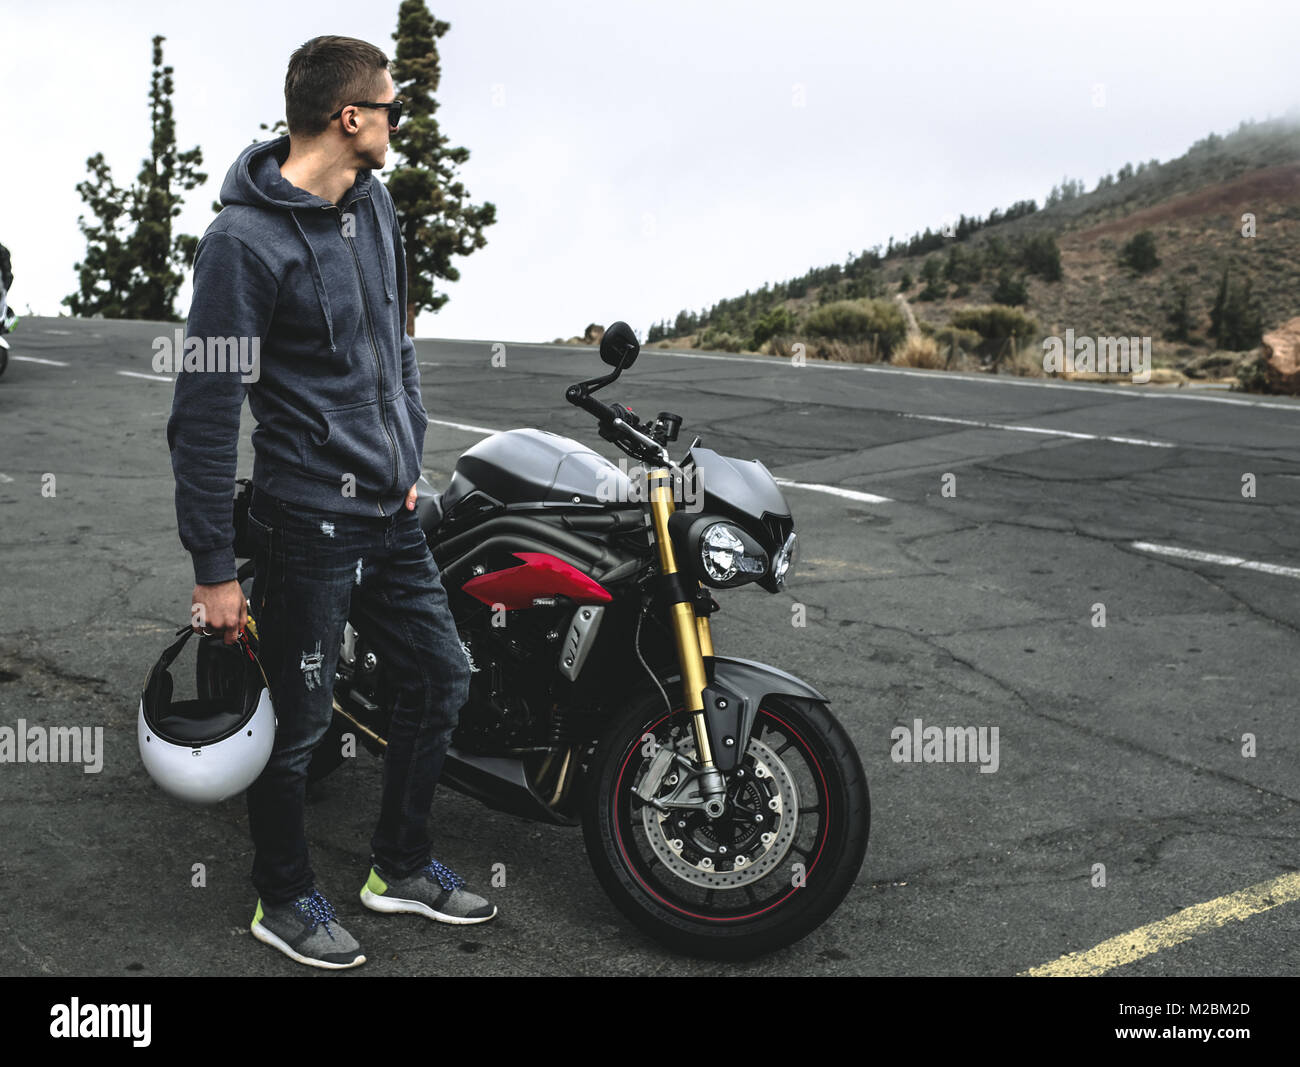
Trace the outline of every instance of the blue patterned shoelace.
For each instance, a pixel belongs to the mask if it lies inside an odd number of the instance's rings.
[[[452,891],[464,887],[468,884],[453,871],[437,861],[433,859],[423,870],[436,880],[445,891]]]
[[[311,924],[312,930],[317,925],[324,924],[328,933],[332,933],[329,929],[329,923],[336,920],[336,914],[334,909],[327,899],[315,889],[310,896],[300,898],[294,902],[295,909]]]

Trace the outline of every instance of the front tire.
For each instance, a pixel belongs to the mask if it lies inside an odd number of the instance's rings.
[[[743,959],[780,949],[807,935],[829,917],[851,888],[865,856],[871,818],[867,783],[860,759],[842,726],[821,703],[792,697],[770,697],[761,704],[742,764],[727,777],[727,811],[713,823],[701,813],[674,811],[668,817],[632,794],[650,763],[648,735],[691,759],[696,754],[688,717],[678,709],[670,716],[657,692],[620,717],[598,746],[583,799],[584,839],[595,873],[617,907],[639,928],[677,952],[716,959]]]

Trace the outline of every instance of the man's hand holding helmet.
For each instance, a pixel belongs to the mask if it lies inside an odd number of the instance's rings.
[[[235,644],[246,625],[247,615],[247,603],[240,584],[236,579],[213,585],[195,585],[192,595],[192,629],[202,634],[212,636],[221,635],[225,645]]]

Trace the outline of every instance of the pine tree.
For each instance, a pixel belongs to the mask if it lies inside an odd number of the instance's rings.
[[[198,237],[172,233],[172,220],[181,212],[182,191],[190,191],[205,181],[200,147],[178,154],[171,98],[174,90],[173,67],[163,65],[162,35],[153,37],[153,71],[150,90],[151,146],[135,185],[125,189],[117,187],[101,152],[86,161],[92,179],[78,184],[77,190],[99,223],[89,226],[82,215],[78,224],[87,240],[87,257],[76,265],[80,289],[62,300],[74,315],[175,321],[174,302],[183,278],[181,268],[192,264]],[[122,232],[128,221],[135,226],[128,237]]]
[[[1218,348],[1233,351],[1241,351],[1253,348],[1259,344],[1262,334],[1262,317],[1260,309],[1252,294],[1252,281],[1248,275],[1241,284],[1234,284],[1228,267],[1225,267],[1218,293],[1210,314],[1211,325],[1210,334]]]
[[[1140,274],[1154,270],[1161,262],[1157,254],[1154,236],[1149,230],[1143,230],[1134,235],[1121,249],[1119,260],[1121,264]]]
[[[191,267],[198,241],[196,235],[172,235],[172,221],[180,212],[183,199],[178,190],[190,191],[208,178],[197,169],[203,162],[199,146],[178,154],[171,98],[174,90],[173,67],[163,65],[162,35],[153,37],[153,71],[150,94],[152,138],[150,156],[143,161],[135,192],[135,231],[131,247],[139,273],[129,301],[128,317],[151,320],[168,320],[176,318],[173,305],[183,279],[181,267]]]
[[[132,261],[129,249],[129,237],[122,234],[121,229],[129,215],[131,190],[117,187],[102,153],[97,153],[86,161],[92,177],[75,187],[97,222],[89,224],[84,215],[78,217],[78,225],[86,240],[87,250],[84,259],[76,264],[79,286],[78,291],[63,298],[62,302],[74,316],[87,317],[98,315],[108,318],[126,318],[126,302],[131,287]]]
[[[437,311],[450,297],[434,288],[438,280],[457,281],[461,275],[451,262],[453,256],[467,256],[487,243],[482,231],[497,221],[494,204],[470,205],[468,192],[456,176],[456,167],[469,160],[469,150],[463,147],[449,148],[435,117],[438,105],[434,97],[440,81],[440,67],[436,41],[450,29],[450,23],[435,20],[423,0],[403,0],[399,9],[395,56],[392,71],[398,94],[405,104],[402,126],[390,138],[402,162],[385,181],[395,203],[405,245],[407,273],[407,333],[414,333],[416,315],[423,309]]]
[[[995,287],[992,293],[992,299],[995,304],[1010,306],[1023,306],[1028,304],[1028,291],[1024,278],[1015,279],[1009,270],[1003,269],[1000,273]]]
[[[1020,261],[1023,268],[1031,274],[1035,274],[1050,282],[1060,281],[1062,274],[1059,249],[1052,233],[1042,233],[1025,239],[1020,248]]]
[[[1190,296],[1187,287],[1180,285],[1174,291],[1172,300],[1166,310],[1167,327],[1164,333],[1165,340],[1185,342],[1189,341],[1194,322],[1190,309]]]
[[[924,301],[931,301],[945,298],[947,294],[947,287],[942,281],[943,265],[937,256],[930,255],[923,261],[921,271],[921,278],[927,284],[918,295],[918,299]]]

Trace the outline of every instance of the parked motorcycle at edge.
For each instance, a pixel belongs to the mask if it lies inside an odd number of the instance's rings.
[[[10,345],[5,335],[11,332],[17,320],[16,316],[3,300],[3,292],[0,290],[0,305],[3,309],[0,313],[0,376],[8,367]]]
[[[754,583],[772,594],[782,590],[794,564],[796,539],[788,503],[763,463],[725,457],[694,442],[677,464],[667,450],[678,437],[682,417],[665,411],[646,424],[625,406],[604,404],[592,395],[633,365],[640,348],[629,326],[619,321],[605,332],[599,354],[613,372],[568,387],[566,399],[598,419],[598,433],[648,470],[648,494],[625,470],[577,441],[533,428],[493,433],[463,454],[441,495],[421,480],[417,510],[474,673],[440,781],[498,811],[582,830],[594,873],[616,906],[640,929],[678,952],[712,958],[746,958],[781,948],[808,934],[830,916],[851,888],[866,854],[870,817],[867,779],[854,745],[818,690],[781,669],[715,652],[709,618],[720,608],[712,592]],[[394,682],[365,635],[347,625],[334,686],[334,723],[314,755],[309,774],[315,780],[342,763],[345,733],[380,754],[385,744]],[[246,557],[247,481],[236,494],[237,552]],[[254,559],[238,572],[249,592]],[[677,506],[694,485],[693,509]]]

